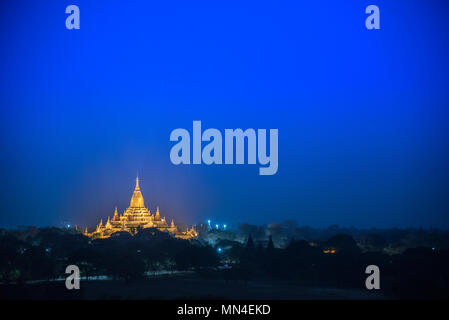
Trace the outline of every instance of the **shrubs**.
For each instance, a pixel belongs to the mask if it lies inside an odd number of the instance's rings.
[[[96,239],[92,240],[78,233],[74,233],[55,228],[46,228],[33,237],[29,237],[26,241],[20,241],[15,237],[7,234],[0,237],[0,282],[4,283],[17,282],[23,282],[31,280],[47,280],[65,277],[65,267],[70,264],[79,265],[82,277],[108,276],[114,279],[132,280],[142,278],[148,271],[167,270],[185,270],[194,268],[218,266],[219,260],[214,249],[208,246],[202,246],[190,241],[172,238],[166,233],[155,230],[146,230],[133,237],[129,233],[117,234],[107,239]]]

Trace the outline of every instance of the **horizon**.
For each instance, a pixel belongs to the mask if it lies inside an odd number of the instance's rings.
[[[294,220],[284,220],[282,221],[274,221],[266,223],[258,224],[249,223],[245,221],[227,224],[226,230],[224,230],[221,225],[218,231],[236,231],[241,224],[247,224],[251,226],[263,227],[267,227],[271,224],[277,224],[281,225],[287,222],[293,221],[296,225],[296,228],[309,228],[319,230],[327,230],[332,228],[345,229],[354,229],[358,231],[365,231],[376,230],[380,231],[389,230],[420,230],[429,231],[433,230],[440,231],[449,232],[449,228],[431,226],[427,227],[408,226],[396,227],[359,227],[347,225],[348,226],[335,224],[320,227],[305,224],[303,225]],[[90,229],[95,227],[95,225],[89,226],[82,226],[75,224],[71,224],[69,228],[62,223],[59,225],[25,225],[27,224],[11,226],[0,226],[0,229],[12,231],[27,228],[35,228],[42,229],[46,228],[69,229],[73,229],[76,227],[82,231],[86,227]],[[191,224],[187,224],[181,220],[176,223],[188,227],[202,224],[207,225],[207,221],[201,221]],[[213,230],[217,229],[212,228]]]

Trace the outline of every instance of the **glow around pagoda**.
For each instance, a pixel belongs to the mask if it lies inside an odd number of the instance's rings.
[[[193,227],[183,232],[178,229],[173,220],[168,224],[164,216],[162,219],[158,207],[155,215],[151,214],[150,210],[144,205],[144,200],[139,185],[139,180],[137,176],[136,181],[136,186],[130,202],[130,206],[126,209],[122,215],[119,215],[116,207],[112,219],[108,218],[107,222],[103,225],[102,219],[94,231],[90,233],[88,232],[87,227],[84,233],[86,236],[98,238],[107,238],[117,232],[125,231],[135,235],[140,229],[155,228],[161,231],[167,231],[174,235],[175,237],[185,239],[192,239],[198,235]]]

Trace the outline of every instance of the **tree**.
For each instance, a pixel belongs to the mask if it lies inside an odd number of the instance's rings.
[[[327,247],[336,249],[337,252],[347,254],[358,254],[360,253],[360,249],[355,241],[351,236],[343,234],[338,234],[328,239],[324,244],[324,246]]]
[[[267,250],[269,250],[270,251],[275,249],[274,244],[272,238],[272,237],[270,234],[267,246]]]
[[[255,246],[254,247],[254,242],[252,237],[250,233],[250,235],[248,237],[246,245],[247,248],[254,248]]]

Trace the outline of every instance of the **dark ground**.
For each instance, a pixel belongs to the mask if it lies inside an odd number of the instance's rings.
[[[68,291],[65,287],[64,281],[23,285],[0,286],[0,299],[7,299],[288,299],[311,299],[315,300],[366,299],[389,299],[380,292],[370,291],[362,289],[314,288],[282,281],[251,281],[246,284],[241,281],[232,281],[226,282],[220,279],[204,279],[191,275],[184,275],[180,276],[170,276],[127,282],[119,280],[111,280],[81,281],[81,289]]]

